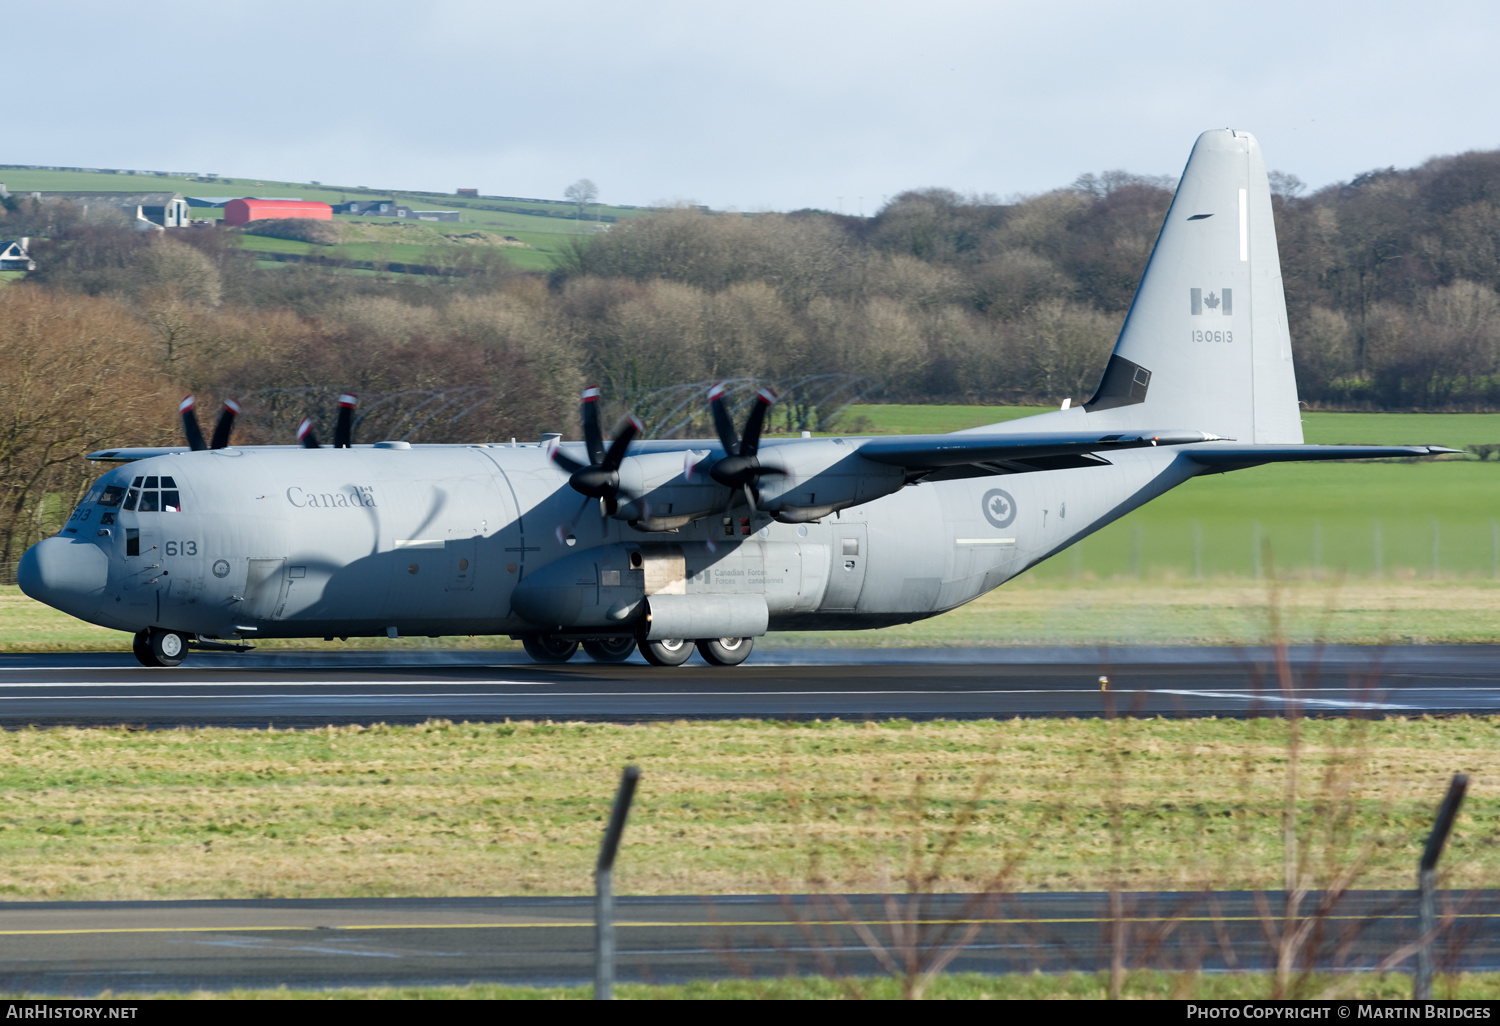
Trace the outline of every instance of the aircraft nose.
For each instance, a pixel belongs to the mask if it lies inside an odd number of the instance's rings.
[[[81,618],[86,618],[97,610],[102,600],[108,577],[108,556],[94,544],[53,537],[44,540],[31,547],[23,556],[17,569],[17,581],[22,591],[32,598]]]

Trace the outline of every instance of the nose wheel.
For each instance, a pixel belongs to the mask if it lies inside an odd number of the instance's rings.
[[[150,667],[175,667],[182,663],[188,652],[188,637],[185,633],[157,628],[137,632],[133,639],[133,651],[138,661],[143,665]]]

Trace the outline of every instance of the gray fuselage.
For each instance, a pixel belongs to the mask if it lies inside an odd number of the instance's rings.
[[[131,632],[162,628],[215,638],[561,633],[596,637],[637,632],[654,594],[709,610],[716,598],[763,597],[769,630],[872,628],[920,619],[967,602],[1198,472],[1170,451],[1150,449],[1115,454],[1110,465],[918,483],[805,524],[783,524],[743,506],[697,519],[674,532],[643,533],[584,504],[540,445],[477,446],[331,449],[251,448],[177,453],[131,462],[101,477],[59,536],[39,546],[42,565],[53,568],[46,601],[90,623]],[[99,500],[170,477],[179,496],[177,511],[126,509]],[[716,505],[728,501],[728,491],[705,480],[700,486]]]

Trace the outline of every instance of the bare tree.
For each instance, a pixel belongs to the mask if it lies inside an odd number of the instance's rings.
[[[564,195],[567,200],[577,206],[579,219],[583,217],[586,207],[596,201],[599,193],[597,185],[587,178],[582,178],[566,188]]]

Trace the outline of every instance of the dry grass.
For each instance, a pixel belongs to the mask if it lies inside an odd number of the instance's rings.
[[[938,841],[954,820],[971,815],[932,886],[949,891],[973,890],[1013,858],[1018,889],[1226,889],[1280,887],[1287,724],[1281,721],[1021,721],[876,724],[709,722],[646,725],[467,724],[306,732],[57,730],[0,734],[0,894],[14,898],[134,898],[588,893],[597,843],[620,765],[635,762],[644,773],[616,878],[621,894],[805,891],[815,875],[831,889],[867,891],[902,873],[912,835]],[[1321,863],[1359,856],[1368,863],[1356,887],[1405,887],[1448,774],[1464,769],[1475,781],[1445,862],[1450,887],[1488,886],[1500,870],[1500,818],[1490,800],[1500,773],[1500,718],[1305,722],[1300,806]],[[1347,833],[1322,836],[1323,783],[1333,765],[1349,783]]]

